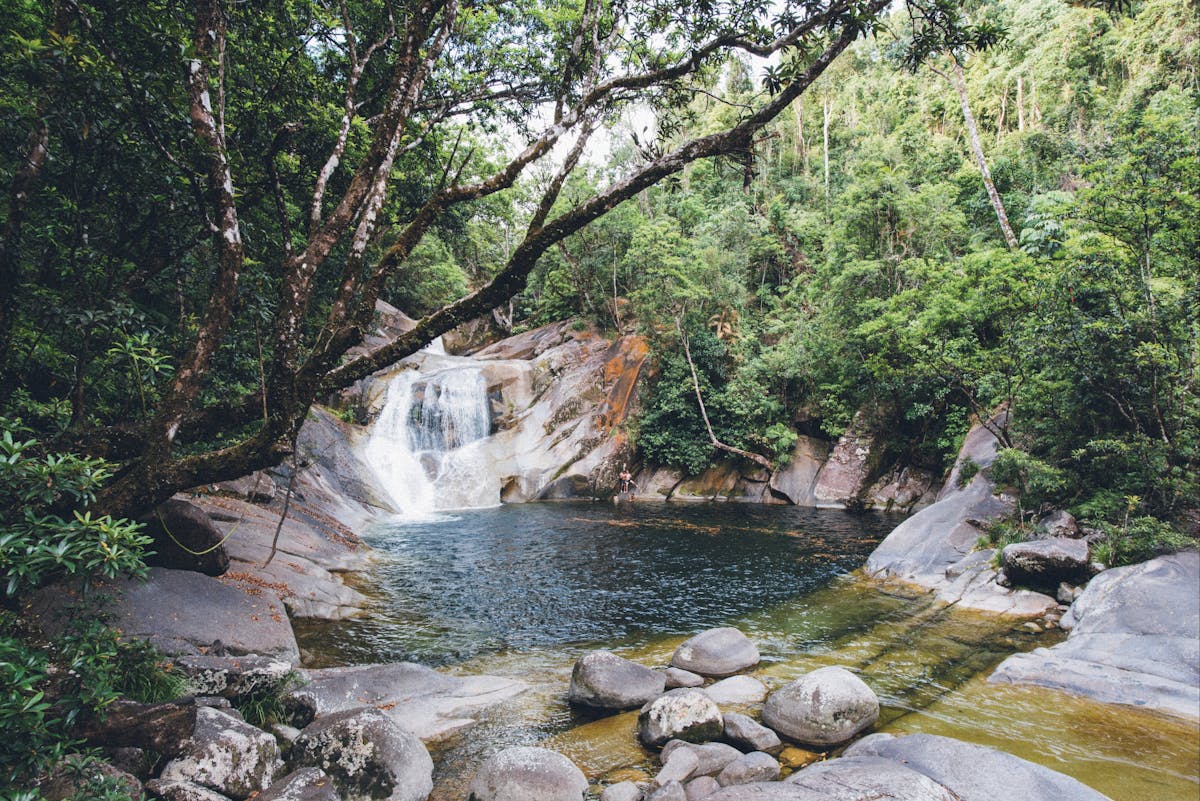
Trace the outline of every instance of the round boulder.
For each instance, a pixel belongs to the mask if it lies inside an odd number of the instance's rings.
[[[213,577],[223,575],[229,568],[230,560],[223,544],[225,536],[205,511],[193,504],[179,499],[168,499],[140,521],[144,524],[143,533],[153,539],[152,554],[145,559],[148,564],[162,567],[199,572]]]
[[[586,777],[568,758],[554,751],[535,747],[512,747],[495,754],[483,763],[470,783],[467,796],[470,801],[582,801],[588,788]]]
[[[678,647],[671,659],[671,666],[705,676],[714,677],[729,676],[758,664],[760,657],[758,649],[748,637],[736,628],[723,627],[708,630],[691,637]]]
[[[291,757],[293,767],[316,767],[328,774],[343,801],[424,801],[432,790],[433,762],[425,746],[413,733],[401,728],[379,709],[364,707],[331,714],[319,718],[303,730],[293,743]]]
[[[822,746],[836,745],[847,741],[876,722],[880,709],[877,695],[860,679],[843,667],[826,667],[813,671],[772,693],[763,708],[763,722],[783,736],[803,744]]]
[[[1055,537],[1054,538],[1015,543],[1006,546],[1001,553],[1002,568],[1011,582],[1053,590],[1062,582],[1081,583],[1091,577],[1090,550],[1086,540]]]
[[[774,781],[779,778],[781,770],[778,761],[764,752],[756,751],[742,756],[724,768],[716,778],[720,786],[741,785],[756,782]]]
[[[638,715],[638,737],[644,745],[655,747],[660,746],[673,739],[695,742],[704,742],[718,738],[723,732],[724,724],[723,717],[716,703],[703,691],[689,688],[681,688],[668,692],[645,705]]]
[[[600,650],[587,653],[574,664],[567,698],[571,703],[595,708],[619,710],[639,707],[663,693],[665,688],[665,676],[659,672],[620,657],[607,651]]]

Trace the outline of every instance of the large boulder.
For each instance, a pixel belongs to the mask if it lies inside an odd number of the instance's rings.
[[[783,736],[806,745],[831,746],[845,742],[874,724],[878,718],[880,709],[877,695],[860,679],[843,667],[825,667],[813,671],[775,691],[769,696],[763,709],[763,723]]]
[[[1159,557],[1141,564],[1104,571],[1092,579],[1060,624],[1071,631],[1065,643],[1008,657],[989,678],[989,682],[1039,685],[1104,702],[1153,709],[1193,719],[1200,717],[1200,597],[1195,589],[1200,585],[1200,554],[1193,551]]]
[[[467,792],[469,801],[582,801],[586,795],[588,784],[585,776],[568,758],[554,751],[535,747],[512,747],[495,754],[482,764],[471,781]]]
[[[881,432],[873,425],[870,415],[864,410],[858,412],[845,432],[838,440],[816,479],[812,494],[818,504],[855,504],[878,469],[880,456],[883,450],[880,446]]]
[[[301,768],[276,781],[267,789],[255,797],[255,801],[341,801],[331,778],[318,768]]]
[[[371,705],[381,710],[396,723],[427,742],[440,740],[475,724],[472,714],[524,692],[529,686],[517,680],[492,676],[451,676],[414,663],[390,663],[384,664],[298,671],[306,683],[290,693],[289,700],[302,720]]]
[[[120,698],[106,707],[103,716],[92,714],[86,716],[77,723],[74,733],[90,745],[114,748],[131,748],[153,752],[169,759],[180,755],[189,744],[196,728],[198,707],[193,704],[175,703],[145,704]]]
[[[161,504],[142,520],[144,533],[153,539],[152,553],[147,558],[147,564],[174,569],[196,571],[211,576],[220,576],[229,569],[230,560],[223,544],[225,538],[206,512],[188,501],[172,498]]]
[[[665,688],[665,676],[659,672],[620,657],[607,651],[600,650],[587,653],[576,661],[573,669],[567,698],[571,703],[603,709],[623,710],[639,707],[663,693]]]
[[[1005,547],[1001,553],[1002,566],[1010,581],[1053,591],[1063,582],[1076,583],[1087,580],[1092,575],[1088,543],[1081,539],[1053,537],[1045,539],[1014,543]]]
[[[666,693],[645,705],[638,715],[638,737],[643,744],[654,747],[661,746],[674,738],[692,742],[702,742],[716,739],[723,731],[723,717],[717,705],[701,689],[681,688]]]
[[[294,665],[299,662],[299,650],[285,609],[276,594],[260,587],[236,584],[228,579],[220,580],[196,572],[152,567],[145,581],[134,579],[119,579],[100,585],[114,599],[107,607],[114,627],[128,637],[147,640],[169,655],[206,653],[216,648],[233,655],[256,654],[273,657]],[[74,606],[81,602],[78,591],[69,584],[56,584],[39,590],[32,598],[31,612],[38,617],[44,630],[53,637],[66,630]]]
[[[723,627],[704,631],[688,639],[677,648],[671,659],[671,666],[705,676],[716,677],[729,676],[758,664],[760,657],[758,649],[748,637],[736,628]]]
[[[1072,778],[998,750],[936,735],[920,734],[898,737],[882,734],[876,734],[859,741],[845,751],[847,757],[879,757],[899,763],[926,776],[948,789],[961,801],[1107,801],[1106,797]]]
[[[329,775],[342,798],[349,801],[425,801],[432,789],[433,762],[426,748],[415,735],[399,726],[381,711],[373,708],[359,708],[336,713],[318,719],[308,726],[293,743],[290,760],[294,767],[317,767]]]
[[[166,765],[159,776],[162,780],[198,783],[233,799],[244,799],[270,786],[273,776],[280,763],[278,745],[273,737],[222,710],[209,707],[198,707],[195,729],[191,740],[180,755]]]

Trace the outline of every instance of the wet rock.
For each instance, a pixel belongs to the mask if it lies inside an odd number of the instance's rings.
[[[806,749],[791,745],[786,745],[778,752],[778,757],[782,765],[794,770],[806,767],[823,759],[823,753]]]
[[[160,776],[163,780],[194,782],[235,799],[243,799],[269,786],[279,762],[279,750],[274,737],[218,709],[200,706],[197,710],[195,729],[191,740],[184,748],[182,753],[165,766]]]
[[[730,676],[703,689],[718,705],[748,705],[763,701],[767,695],[767,688],[763,683],[751,676]]]
[[[1084,536],[1084,532],[1080,528],[1075,518],[1069,513],[1063,510],[1058,510],[1044,516],[1039,520],[1037,528],[1045,536],[1053,538],[1079,538]]]
[[[606,787],[601,793],[600,797],[600,801],[642,801],[643,797],[643,793],[640,787],[636,784],[630,781],[624,781]]]
[[[1015,583],[1053,590],[1063,581],[1077,583],[1089,578],[1092,572],[1090,567],[1089,548],[1086,541],[1061,538],[1014,543],[1006,546],[1001,553],[1002,566],[1009,579]]]
[[[686,750],[695,754],[699,763],[692,776],[716,776],[729,764],[741,756],[741,752],[727,744],[714,742],[698,744],[685,742],[680,740],[672,740],[664,746],[661,756],[663,760],[667,760],[678,750]]]
[[[665,689],[669,690],[684,687],[699,687],[703,685],[705,680],[704,677],[692,672],[678,668],[673,667],[669,667],[662,671],[665,679]]]
[[[691,749],[675,749],[664,762],[663,768],[654,779],[654,783],[658,786],[663,786],[671,782],[683,783],[695,774],[700,765],[699,758]]]
[[[192,782],[156,779],[145,784],[146,791],[153,797],[168,801],[230,801],[227,797],[208,788]],[[132,797],[137,798],[136,794]]]
[[[229,569],[230,559],[223,545],[224,536],[202,509],[184,500],[172,498],[166,501],[140,521],[145,525],[142,533],[153,538],[152,553],[146,560],[148,564],[173,569],[195,571],[211,576],[220,576]]]
[[[661,673],[603,650],[589,652],[576,661],[572,673],[567,699],[572,703],[596,708],[617,710],[630,709],[641,706],[663,693],[665,688],[665,677]]]
[[[703,676],[718,677],[729,676],[758,664],[760,657],[759,651],[752,641],[736,628],[722,627],[701,632],[682,643],[672,656],[671,665]]]
[[[301,768],[278,780],[256,797],[254,801],[341,801],[331,778],[318,768]]]
[[[930,778],[895,761],[872,756],[856,756],[835,759],[810,766],[793,774],[783,781],[791,786],[804,790],[804,794],[796,797],[796,801],[918,801],[960,801],[954,794]]]
[[[673,781],[661,787],[655,789],[646,797],[646,801],[687,801],[686,791],[681,783]]]
[[[387,664],[299,671],[306,683],[288,695],[301,720],[370,705],[381,709],[399,725],[415,734],[424,741],[435,741],[474,725],[472,714],[523,692],[529,686],[517,680],[491,676],[449,676],[415,663],[391,663]]]
[[[935,735],[920,734],[898,737],[876,733],[852,745],[844,754],[848,757],[872,756],[892,760],[928,777],[953,793],[951,797],[967,801],[1107,801],[1106,797],[1072,778],[998,750]]]
[[[817,503],[812,491],[818,475],[829,456],[830,444],[823,440],[801,435],[797,439],[788,463],[777,470],[770,478],[770,489],[793,504],[811,506]]]
[[[347,801],[424,801],[432,789],[433,763],[426,748],[416,736],[400,727],[381,711],[373,708],[358,708],[336,713],[320,718],[305,728],[292,746],[291,761],[295,767],[318,767],[333,780],[339,795]]]
[[[1060,621],[1061,628],[1070,629],[1068,640],[1057,645],[1007,657],[990,677],[988,682],[1038,685],[1105,702],[1158,710],[1195,720],[1200,714],[1200,602],[1195,589],[1200,585],[1200,553],[1185,552],[1160,557],[1141,564],[1106,571],[1093,578]]]
[[[777,734],[772,730],[760,724],[744,714],[733,712],[726,712],[724,716],[725,725],[723,739],[737,748],[747,751],[761,751],[769,753],[776,753],[782,748],[782,744]]]
[[[741,756],[725,767],[716,778],[720,786],[741,785],[757,782],[776,781],[780,775],[780,765],[772,756],[760,751],[755,751]]]
[[[875,723],[879,715],[879,702],[874,692],[857,676],[842,667],[826,667],[813,671],[772,693],[763,708],[763,723],[781,735],[801,743],[820,746],[835,745],[846,741]]]
[[[588,783],[582,772],[566,756],[547,749],[532,747],[515,747],[503,750],[486,760],[476,773],[469,786],[467,796],[474,801],[582,801],[587,791]]]
[[[103,778],[114,784],[125,795],[131,798],[139,797],[141,790],[141,782],[135,776],[108,763],[95,759],[73,755],[67,757],[53,768],[48,777],[38,786],[38,795],[45,801],[61,801],[72,798],[85,789],[87,781],[94,778]]]
[[[877,467],[882,450],[879,440],[881,432],[875,430],[869,415],[864,410],[858,412],[845,432],[838,440],[816,479],[812,494],[819,503],[845,503],[855,501],[867,487]]]
[[[701,776],[687,782],[684,787],[686,796],[688,801],[699,801],[708,797],[715,793],[721,788],[715,777],[709,776]]]
[[[295,678],[294,667],[288,662],[261,656],[227,657],[207,655],[187,655],[176,660],[175,665],[188,679],[189,684],[197,694],[221,696],[225,698],[236,698],[257,693],[276,694],[284,692]]]
[[[662,745],[673,739],[679,739],[691,742],[703,742],[715,739],[723,732],[723,718],[717,705],[701,690],[690,688],[681,688],[668,692],[644,706],[638,715],[638,737],[643,744],[654,747]]]

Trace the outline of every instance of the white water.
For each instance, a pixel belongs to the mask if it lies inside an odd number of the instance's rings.
[[[447,367],[430,373],[407,371],[396,376],[389,386],[385,405],[372,429],[364,454],[401,518],[412,521],[438,519],[438,511],[498,506],[500,487],[487,454],[486,441],[490,431],[490,413],[486,382],[480,369],[472,365]]]

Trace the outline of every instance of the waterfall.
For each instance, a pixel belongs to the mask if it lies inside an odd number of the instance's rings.
[[[490,410],[485,379],[480,368],[472,366],[453,366],[429,373],[408,370],[396,376],[389,385],[384,407],[374,425],[364,454],[402,518],[417,521],[437,518],[436,512],[442,510],[496,506],[499,502],[499,480],[493,473],[485,445],[490,432]]]

